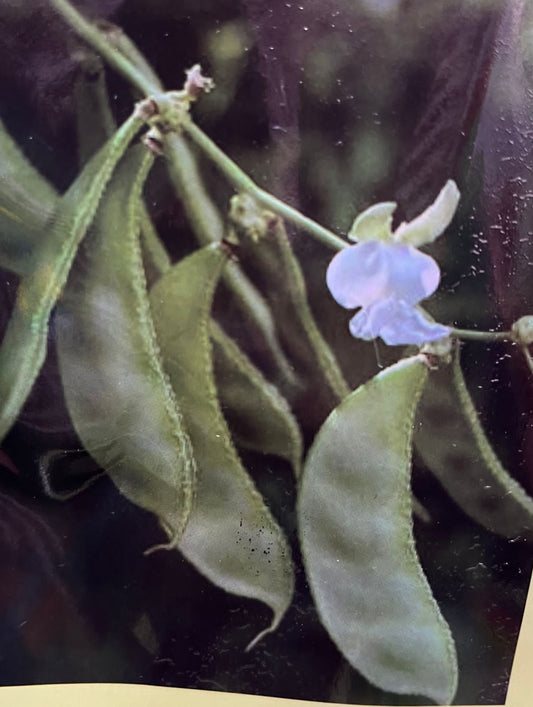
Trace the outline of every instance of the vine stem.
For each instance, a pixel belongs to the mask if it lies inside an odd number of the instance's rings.
[[[271,210],[309,233],[329,247],[339,250],[349,245],[346,241],[299,212],[259,187],[191,120],[186,120],[182,128],[197,145],[218,167],[236,188],[249,193],[263,206]],[[49,0],[56,10],[80,36],[92,46],[119,72],[146,96],[161,94],[161,87],[148,76],[137,68],[130,60],[108,41],[104,34],[93,24],[89,22],[66,0]]]
[[[66,21],[86,42],[97,50],[106,60],[112,66],[135,86],[147,97],[161,92],[160,87],[135,67],[121,52],[111,45],[104,34],[81,14],[66,0],[48,0],[55,9]]]
[[[350,245],[348,242],[288,205],[256,185],[254,181],[246,174],[191,120],[184,120],[183,129],[195,143],[220,170],[234,186],[237,190],[248,193],[255,198],[260,205],[273,211],[281,217],[313,235],[316,239],[333,249],[340,250]]]
[[[281,217],[293,223],[332,249],[339,250],[349,246],[348,242],[261,188],[198,127],[190,118],[182,121],[182,129],[197,146],[219,169],[236,189],[250,194],[262,206],[273,211]],[[146,96],[159,96],[162,92],[161,85],[140,69],[116,47],[112,45],[101,30],[85,18],[66,0],[50,0],[51,5],[84,40],[98,51],[105,59],[111,65]],[[452,328],[450,334],[458,339],[484,341],[516,341],[511,332],[487,332]],[[527,347],[521,346],[529,367],[533,371],[533,359]]]
[[[521,343],[513,331],[495,332],[490,332],[470,330],[452,328],[450,334],[454,337],[465,340],[490,341],[509,341],[519,345],[529,370],[533,375],[533,357],[527,344]]]
[[[164,96],[164,89],[151,69],[147,70],[144,58],[125,35],[114,42],[96,25],[90,22],[65,0],[50,0],[52,5],[68,24],[116,70],[147,97],[153,97],[156,101]],[[203,244],[221,239],[223,235],[223,223],[216,209],[210,200],[201,181],[196,164],[182,136],[175,132],[165,136],[166,151],[174,181],[199,242]],[[275,361],[285,378],[292,385],[296,384],[295,375],[276,339],[273,320],[263,298],[246,276],[235,264],[230,263],[226,270],[226,279],[241,305],[264,337]]]
[[[511,331],[497,332],[481,331],[451,328],[450,335],[456,338],[466,340],[489,341],[515,341]]]

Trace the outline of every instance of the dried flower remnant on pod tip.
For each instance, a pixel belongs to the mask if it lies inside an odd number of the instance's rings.
[[[393,201],[372,206],[357,217],[348,235],[356,243],[338,253],[330,263],[327,273],[327,285],[335,300],[346,309],[360,308],[350,322],[350,332],[355,337],[370,341],[380,336],[388,345],[424,344],[450,335],[450,328],[432,321],[417,305],[436,291],[440,281],[440,270],[433,258],[419,251],[418,247],[431,243],[448,227],[455,213],[460,196],[456,183],[449,180],[431,205],[421,214],[410,222],[403,222],[396,230],[392,231],[392,220],[396,205]]]
[[[189,98],[192,100],[196,100],[202,93],[209,93],[215,86],[213,79],[205,76],[202,73],[202,69],[200,64],[196,64],[186,71],[186,78],[184,86],[184,90]]]

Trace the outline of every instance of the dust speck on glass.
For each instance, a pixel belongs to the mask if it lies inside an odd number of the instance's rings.
[[[533,138],[533,6],[524,2],[349,1],[221,0],[38,1],[0,4],[0,257],[2,329],[0,344],[0,544],[2,563],[0,684],[8,685],[91,682],[148,684],[346,704],[504,704],[533,562],[533,352],[532,142]]]

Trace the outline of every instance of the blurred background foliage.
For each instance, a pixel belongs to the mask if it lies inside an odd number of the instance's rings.
[[[455,178],[462,193],[460,212],[446,235],[431,247],[443,273],[443,285],[427,307],[439,321],[463,327],[508,327],[517,317],[533,311],[533,105],[533,9],[523,0],[85,0],[75,4],[88,16],[118,24],[135,41],[168,88],[179,88],[186,68],[199,61],[218,87],[193,109],[198,123],[260,185],[338,233],[346,233],[357,213],[375,201],[398,200],[397,218],[412,217],[432,202],[447,178]],[[80,449],[64,406],[52,344],[47,363],[20,420],[4,445],[0,537],[3,558],[0,627],[0,684],[83,681],[142,682],[310,699],[383,704],[415,704],[417,700],[380,693],[347,667],[318,622],[299,561],[297,597],[280,629],[249,654],[243,652],[267,609],[215,589],[175,553],[141,554],[159,538],[155,519],[124,500],[106,478],[65,504],[49,497],[42,483],[42,466],[62,484],[77,473],[80,483],[96,471]],[[415,468],[414,489],[434,519],[427,525],[415,524],[421,561],[457,640],[461,672],[457,704],[503,704],[532,564],[530,546],[490,535],[464,517],[420,464]],[[91,81],[79,58],[86,50],[43,0],[4,0],[0,5],[1,118],[26,155],[61,192],[79,171],[74,84],[82,72]],[[497,451],[526,489],[532,492],[533,417],[532,384],[523,362],[510,345],[470,344],[463,350],[467,380]],[[346,315],[325,292],[325,271],[332,253],[291,228],[289,234],[305,273],[312,309],[353,387],[399,356],[401,351],[350,339]],[[175,260],[195,246],[183,211],[159,165],[149,184],[150,208],[156,224]],[[287,464],[277,459],[243,452],[244,460],[291,538],[295,541],[294,490]],[[261,342],[246,336],[227,292],[218,303],[218,312],[258,364],[262,364]],[[113,71],[105,72],[113,117],[122,121],[131,111],[132,91]],[[202,162],[206,183],[223,211],[232,192],[213,169]],[[16,286],[15,276],[2,274],[2,322],[7,322]],[[309,437],[328,410],[300,407],[300,421]],[[306,380],[307,405],[314,396],[313,380]]]

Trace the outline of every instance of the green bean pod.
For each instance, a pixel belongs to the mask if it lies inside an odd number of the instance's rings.
[[[15,421],[32,388],[46,357],[50,315],[66,283],[70,269],[79,246],[94,218],[98,205],[115,167],[144,121],[136,115],[132,115],[119,129],[111,139],[87,166],[61,200],[57,214],[49,231],[43,234],[41,247],[35,251],[30,274],[22,280],[18,290],[14,309],[0,348],[0,441]]]
[[[179,547],[187,559],[213,583],[229,592],[260,600],[271,608],[274,615],[270,627],[254,639],[254,643],[265,633],[276,628],[290,603],[293,590],[293,573],[289,548],[283,534],[240,461],[218,403],[213,370],[209,325],[213,295],[227,257],[224,246],[214,244],[197,251],[180,262],[161,277],[151,290],[150,297],[154,321],[166,371],[177,394],[191,440],[198,469],[198,482],[195,503]]]
[[[305,464],[298,505],[299,529],[306,571],[321,620],[332,638],[349,662],[370,681],[382,689],[397,693],[422,695],[442,704],[450,704],[456,691],[457,671],[454,642],[433,596],[417,557],[412,530],[410,483],[411,440],[416,405],[428,375],[425,359],[419,355],[393,365],[353,392],[330,414],[314,441]]]
[[[88,50],[80,59],[78,73],[74,88],[74,98],[76,114],[79,161],[82,166],[106,141],[116,129],[106,85],[105,70],[100,58]],[[158,237],[146,206],[142,202],[140,215],[141,223],[141,236],[146,276],[149,285],[171,264],[165,249]],[[131,48],[132,56],[138,57],[140,62],[139,69],[143,68],[148,72],[148,64],[142,62],[142,56],[131,42],[118,27],[110,26],[107,35],[111,41],[119,41],[118,47],[121,51],[123,45],[127,48]]]
[[[21,275],[31,272],[33,247],[41,242],[46,225],[56,210],[59,199],[53,188],[28,160],[0,121],[0,266]]]
[[[415,447],[422,460],[464,512],[490,531],[508,538],[524,536],[533,541],[533,500],[511,476],[502,465],[484,431],[467,388],[461,368],[458,348],[451,365],[442,364],[438,370],[431,372],[429,383],[422,397],[418,411],[418,421],[414,439]]]
[[[277,265],[272,263],[273,269],[286,278],[287,300],[286,305],[294,310],[295,320],[301,326],[308,350],[314,356],[316,364],[320,369],[332,392],[340,399],[349,393],[349,389],[333,352],[319,330],[309,304],[304,277],[299,263],[292,249],[283,221],[279,218],[274,221],[272,232],[272,241],[278,254]]]
[[[274,386],[266,380],[261,372],[238,346],[216,323],[211,322],[211,335],[214,345],[214,362],[216,383],[221,406],[234,438],[239,446],[265,454],[273,454],[288,460],[291,464],[297,477],[300,473],[303,442],[298,424],[285,399]]]
[[[133,502],[157,515],[169,537],[168,547],[175,546],[184,529],[192,507],[195,481],[195,467],[190,441],[185,431],[176,398],[163,369],[150,311],[139,240],[141,198],[142,186],[154,158],[141,147],[130,151],[120,163],[104,196],[90,234],[82,247],[55,318],[60,369],[67,405],[76,431],[85,448],[108,474],[123,494]]]

